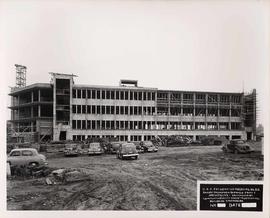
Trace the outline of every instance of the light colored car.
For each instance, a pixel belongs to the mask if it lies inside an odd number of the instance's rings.
[[[81,147],[76,144],[66,144],[64,152],[65,156],[77,156],[81,154],[82,152],[82,151]]]
[[[30,148],[17,148],[19,149],[14,149],[8,154],[7,161],[10,165],[11,167],[18,166],[33,166],[37,167],[44,166],[48,164],[44,155],[38,153],[36,149]]]
[[[243,140],[238,139],[236,140],[232,140],[228,143],[223,146],[222,149],[225,153],[236,153],[234,154],[243,153],[250,153],[254,151],[250,146],[250,145]]]
[[[117,152],[117,158],[121,159],[130,158],[138,159],[138,157],[139,155],[135,145],[132,143],[122,143],[124,144],[120,144],[120,145]]]
[[[159,149],[155,146],[154,145],[151,141],[143,141],[139,144],[143,147],[145,153],[146,152],[157,152],[158,150]]]
[[[100,143],[96,142],[92,143],[90,143],[89,146],[88,151],[88,155],[103,154],[104,152],[104,150],[102,148]]]

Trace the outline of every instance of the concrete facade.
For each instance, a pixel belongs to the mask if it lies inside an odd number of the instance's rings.
[[[215,136],[225,136],[230,139],[233,138],[247,139],[247,131],[251,128],[245,125],[245,97],[244,93],[199,92],[194,91],[160,90],[156,88],[151,88],[139,87],[137,81],[125,80],[120,81],[119,86],[110,86],[78,85],[74,84],[74,75],[52,73],[52,79],[51,84],[36,84],[12,91],[11,94],[13,101],[19,101],[12,104],[10,108],[12,112],[11,121],[14,127],[19,126],[25,120],[30,127],[33,126],[30,132],[37,132],[39,136],[39,140],[47,134],[53,140],[83,140],[89,137],[115,137],[120,140],[126,140],[135,141],[148,140],[156,136],[175,135],[185,135],[189,136],[195,140],[202,136],[214,135]],[[41,98],[46,92],[50,93],[46,103],[42,102]],[[18,116],[23,112],[27,111],[26,117]],[[45,115],[48,117],[43,117],[44,110],[50,108]],[[24,100],[29,94],[29,102]],[[35,96],[37,92],[37,102]]]

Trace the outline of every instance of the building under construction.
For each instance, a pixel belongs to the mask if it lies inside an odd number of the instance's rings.
[[[11,100],[11,127],[10,136],[22,142],[35,141],[84,140],[89,137],[114,137],[121,141],[134,141],[149,140],[156,136],[183,135],[189,136],[195,140],[203,136],[223,136],[229,139],[253,139],[256,131],[256,90],[249,94],[239,93],[211,92],[168,90],[160,90],[156,88],[139,87],[136,80],[121,80],[119,86],[78,85],[74,83],[74,75],[51,73],[52,79],[50,83],[37,83],[26,86],[24,79],[20,80],[19,85],[10,91]]]

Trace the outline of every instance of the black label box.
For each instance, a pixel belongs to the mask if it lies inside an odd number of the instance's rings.
[[[204,210],[227,211],[262,211],[263,207],[263,184],[210,184],[206,183],[204,184],[200,183],[199,186],[199,210]]]

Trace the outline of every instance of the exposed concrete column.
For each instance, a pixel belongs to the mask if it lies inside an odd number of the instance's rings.
[[[31,118],[35,117],[34,116],[34,107],[32,105],[30,111],[31,109]]]
[[[208,130],[207,124],[208,110],[208,94],[206,94],[205,97],[206,97],[205,101],[206,103],[205,116],[205,130]]]
[[[16,98],[15,100],[16,97],[11,96],[11,106],[15,106],[16,104]]]
[[[31,102],[34,102],[34,91],[31,91]]]
[[[192,129],[195,130],[195,123],[196,109],[196,93],[193,93],[193,124]]]
[[[171,113],[171,109],[170,111],[171,105],[171,94],[172,93],[168,92],[168,100],[169,104],[168,109],[168,114],[170,117]],[[170,122],[168,118],[168,121],[166,125],[166,129],[168,129],[170,126]]]
[[[183,92],[181,92],[180,97],[181,95],[180,104],[180,116],[183,116]]]
[[[231,111],[232,107],[231,102],[231,97],[230,95],[230,100],[229,113],[229,130],[231,130]]]
[[[58,139],[58,134],[56,133],[58,133],[57,129],[58,131],[56,124],[56,80],[54,75],[53,77],[53,140],[57,141]]]
[[[168,114],[170,117],[171,114],[170,109],[171,97],[171,93],[169,92],[167,93],[168,103],[169,103],[168,106]]]
[[[116,105],[114,105],[114,129],[116,129]]]
[[[41,115],[41,105],[38,105],[38,116],[40,119]]]
[[[155,129],[157,129],[157,115],[156,117],[157,113],[157,90],[155,93],[155,114],[154,118],[156,119],[154,119],[155,125]]]
[[[38,93],[38,100],[40,103],[41,99],[41,90],[39,88]]]
[[[218,100],[217,98],[218,102],[217,109],[217,130],[219,130],[220,129],[219,124],[220,110],[220,94],[218,94],[217,96]]]

